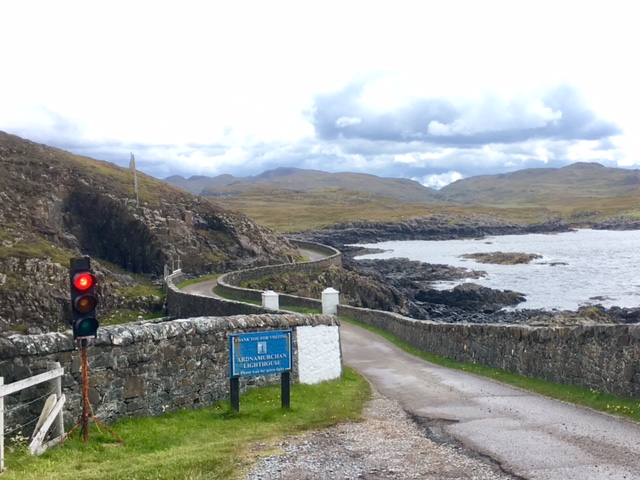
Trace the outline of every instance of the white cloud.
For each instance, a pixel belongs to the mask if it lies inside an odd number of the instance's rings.
[[[602,149],[599,142],[591,141],[580,141],[568,146],[566,156],[567,159],[573,162],[581,162],[604,161],[604,160],[611,161],[615,161],[612,152]]]
[[[522,92],[513,98],[508,98],[500,95],[495,92],[487,92],[484,97],[472,99],[456,101],[461,117],[449,123],[445,123],[435,120],[430,121],[427,127],[427,134],[434,136],[474,135],[478,133],[541,128],[558,122],[563,116],[562,111],[553,109],[545,104],[541,97],[545,92]]]
[[[432,120],[429,124],[427,130],[427,134],[435,136],[443,136],[464,135],[468,135],[476,133],[467,127],[465,120],[458,119],[450,124],[444,124],[436,120]]]
[[[417,158],[415,154],[411,153],[407,153],[403,154],[400,154],[394,155],[394,162],[398,163],[407,164],[413,164],[417,163],[419,159]]]
[[[344,128],[349,126],[356,125],[360,124],[362,121],[360,118],[356,117],[343,117],[345,116],[338,118],[335,123],[335,126],[339,128]]]
[[[281,161],[302,167],[361,171],[390,176],[404,175],[446,182],[446,170],[466,176],[540,164],[595,160],[630,166],[640,163],[640,121],[634,106],[640,74],[633,61],[640,39],[633,2],[612,0],[607,5],[559,3],[548,0],[513,2],[496,0],[429,3],[429,16],[423,14],[424,6],[412,0],[398,0],[392,5],[365,1],[304,3],[283,0],[235,2],[129,2],[114,0],[108,4],[68,0],[1,2],[0,17],[8,19],[0,31],[4,65],[11,65],[10,74],[0,76],[0,129],[59,147],[73,145],[77,152],[125,163],[132,148],[148,173],[166,177],[178,166],[182,172],[254,174]],[[483,145],[463,142],[494,132],[542,129],[573,121],[566,110],[544,99],[556,85],[570,85],[583,96],[579,101],[595,120],[605,120],[622,128],[622,134],[601,134],[609,142],[573,137],[566,131],[500,143],[496,134]],[[355,78],[363,81],[352,105],[328,117],[327,124],[339,130],[340,139],[321,138],[314,124],[315,97],[353,85]],[[428,101],[453,107],[423,114],[416,106]],[[415,123],[396,125],[405,110],[415,114]],[[352,135],[368,129],[369,138],[356,138]]]
[[[544,147],[541,146],[534,149],[535,154],[539,160],[546,164],[546,162],[547,164],[551,158],[552,160],[553,155],[549,150],[548,148]]]
[[[442,188],[460,179],[465,178],[459,172],[453,171],[446,172],[448,173],[430,175],[426,176],[421,179],[416,178],[412,179],[415,180],[426,186],[436,189]]]

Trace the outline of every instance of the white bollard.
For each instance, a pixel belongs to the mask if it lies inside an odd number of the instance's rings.
[[[339,304],[339,292],[333,288],[329,287],[322,292],[322,313],[329,315],[337,315],[337,307]]]
[[[262,292],[262,306],[266,308],[275,310],[279,310],[279,296],[276,292],[269,290]]]

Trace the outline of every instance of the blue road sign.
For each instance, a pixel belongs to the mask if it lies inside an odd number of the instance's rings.
[[[288,329],[283,331],[269,331],[229,335],[230,373],[231,378],[239,376],[246,377],[278,374],[292,370],[293,362],[293,331]]]

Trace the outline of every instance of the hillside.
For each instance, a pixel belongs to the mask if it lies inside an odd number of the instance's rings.
[[[169,183],[180,187],[194,194],[205,196],[237,196],[252,190],[289,190],[299,192],[314,192],[327,190],[338,191],[342,190],[346,192],[356,191],[366,195],[385,197],[406,202],[429,202],[434,200],[435,191],[413,180],[398,178],[383,178],[373,175],[346,172],[340,173],[331,173],[315,170],[282,167],[272,170],[268,170],[257,176],[239,177],[234,177],[230,175],[223,175],[215,177],[205,177],[199,176],[186,179],[180,176],[174,176],[164,179]]]
[[[289,262],[298,255],[297,249],[273,231],[259,225],[245,216],[138,172],[140,205],[136,204],[132,171],[112,164],[83,157],[0,132],[0,309],[0,332],[35,327],[43,331],[66,328],[68,301],[68,267],[70,258],[89,254],[99,281],[101,314],[118,309],[144,310],[145,299],[135,298],[139,283],[161,278],[166,264],[180,260],[184,270],[195,273],[220,272],[247,266]]]
[[[615,168],[608,168],[596,163],[575,163],[559,169],[551,168],[527,169],[505,174],[478,176],[459,180],[441,189],[437,196],[440,200],[452,203],[464,204],[530,206],[555,206],[569,203],[574,205],[587,204],[596,200],[622,197],[638,192],[640,188],[640,171]]]
[[[246,214],[261,224],[283,232],[292,232],[320,228],[356,220],[379,222],[397,222],[442,213],[467,216],[478,214],[515,222],[536,223],[560,218],[576,226],[632,222],[636,223],[640,217],[640,171],[605,167],[596,163],[576,163],[563,168],[527,169],[505,174],[478,176],[460,180],[436,191],[406,179],[387,179],[369,175],[325,172],[286,168],[271,170],[257,176],[239,178],[226,175],[212,178],[206,177],[169,177],[168,181],[194,192],[217,195],[216,202]]]

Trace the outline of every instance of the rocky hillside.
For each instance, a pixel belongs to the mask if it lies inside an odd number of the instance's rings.
[[[183,270],[194,273],[221,272],[244,267],[292,261],[298,254],[297,249],[272,231],[260,226],[242,214],[225,209],[206,199],[193,196],[184,191],[138,172],[139,205],[135,197],[132,170],[73,154],[0,132],[0,332],[33,329],[47,331],[66,328],[68,301],[68,267],[70,258],[91,255],[100,285],[101,313],[125,307],[132,300],[123,298],[123,288],[134,289],[142,277],[160,279],[167,265],[180,260]]]

